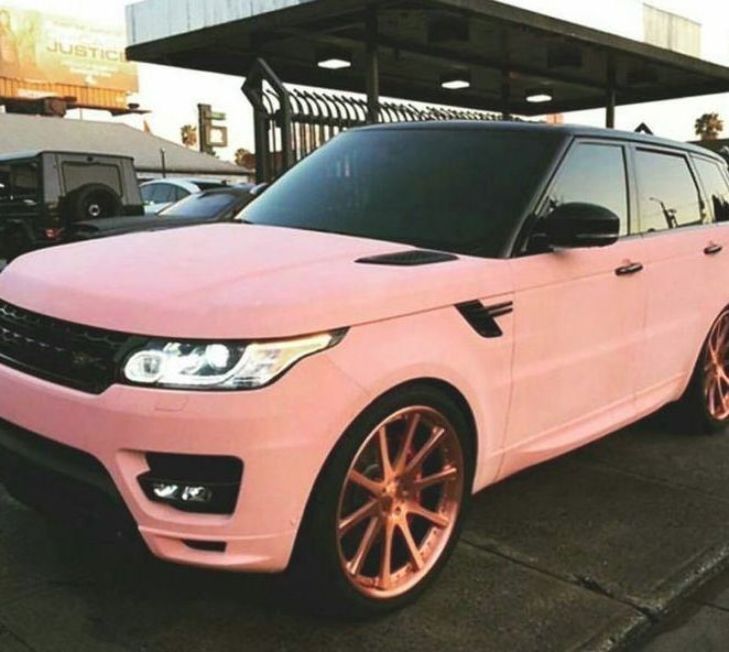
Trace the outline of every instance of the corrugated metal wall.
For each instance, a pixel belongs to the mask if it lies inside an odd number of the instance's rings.
[[[126,7],[128,44],[134,45],[204,28],[247,18],[260,14],[306,3],[314,0],[206,0],[202,2],[198,0],[146,0]]]

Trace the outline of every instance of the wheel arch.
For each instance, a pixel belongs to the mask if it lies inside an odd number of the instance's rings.
[[[310,510],[314,508],[314,498],[324,475],[329,468],[335,451],[348,434],[353,425],[376,403],[391,394],[407,388],[420,386],[435,389],[454,402],[469,425],[468,437],[469,453],[472,457],[473,471],[474,477],[478,467],[479,437],[475,413],[463,392],[450,382],[443,379],[430,376],[425,376],[408,379],[396,384],[370,398],[367,402],[348,423],[331,447],[309,491],[301,518],[298,524],[298,528],[289,564],[295,560],[300,553],[299,546],[305,524],[310,520],[308,517]]]

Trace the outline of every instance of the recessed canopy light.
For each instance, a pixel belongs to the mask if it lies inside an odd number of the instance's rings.
[[[553,95],[551,89],[541,88],[536,89],[532,89],[526,91],[526,101],[532,103],[545,103],[553,101]]]
[[[349,68],[352,66],[352,62],[344,59],[334,58],[318,61],[318,66],[321,68],[333,70],[337,70]]]
[[[467,71],[461,71],[441,75],[441,87],[448,90],[463,90],[471,87],[471,74]]]
[[[318,54],[317,59],[317,63],[318,67],[330,70],[340,70],[352,67],[352,59],[351,54],[345,51],[337,50],[327,50]]]

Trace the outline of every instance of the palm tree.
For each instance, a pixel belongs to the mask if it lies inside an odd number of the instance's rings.
[[[194,148],[197,144],[198,140],[197,135],[197,127],[188,124],[181,127],[181,140],[183,144],[187,147]]]
[[[235,153],[235,163],[242,167],[252,167],[255,165],[253,161],[254,161],[253,154],[244,148],[239,148]]]
[[[706,113],[699,117],[695,123],[695,133],[702,140],[716,140],[722,131],[723,131],[724,125],[722,120],[717,113]]]

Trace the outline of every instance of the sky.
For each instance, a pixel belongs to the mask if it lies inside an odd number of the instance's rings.
[[[152,112],[142,118],[135,115],[121,119],[141,129],[145,119],[153,133],[176,142],[180,141],[180,127],[197,122],[197,104],[203,102],[212,104],[215,110],[227,113],[230,147],[219,152],[222,159],[231,159],[237,147],[253,148],[252,112],[240,89],[244,78],[138,63],[140,90],[138,96],[129,98]],[[698,116],[706,112],[718,112],[726,120],[725,136],[729,137],[729,94],[724,94],[617,108],[616,123],[617,128],[631,130],[642,122],[647,122],[656,134],[680,140],[693,140],[693,123]],[[702,23],[702,53],[704,57],[729,66],[729,3],[724,0],[654,0],[649,3],[680,13],[684,12]],[[611,31],[620,17],[616,12],[622,4],[627,5],[631,0],[613,0],[609,3],[594,3],[583,0],[511,0],[513,4]],[[88,22],[124,26],[124,6],[137,0],[2,0],[0,4],[64,15],[72,11],[74,16],[87,18]],[[565,114],[566,122],[603,126],[605,117],[603,109]],[[87,110],[83,112],[83,119],[112,119],[106,114]],[[79,118],[78,112],[71,112],[70,117]]]

